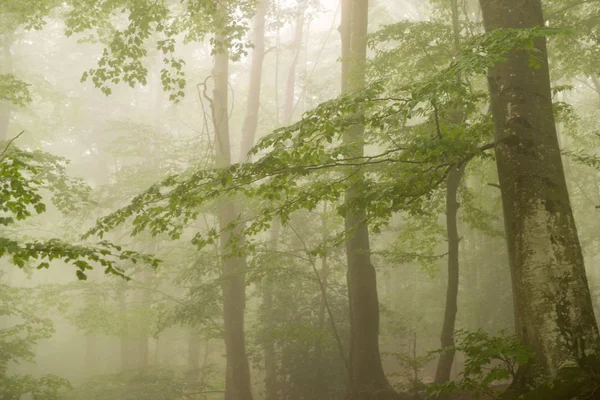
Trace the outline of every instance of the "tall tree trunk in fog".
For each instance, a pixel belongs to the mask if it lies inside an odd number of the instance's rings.
[[[137,297],[138,299],[137,303],[140,313],[138,317],[138,331],[135,337],[134,343],[135,359],[135,368],[147,368],[149,364],[149,333],[148,316],[147,311],[149,310],[152,299],[152,292],[145,287],[151,287],[151,273],[147,271],[143,271],[141,281],[143,288],[138,289]],[[154,254],[156,250],[148,252]]]
[[[392,397],[396,395],[384,374],[379,351],[379,305],[376,281],[376,271],[371,261],[369,235],[366,219],[366,210],[362,209],[350,209],[345,217],[347,264],[347,279],[350,311],[349,388],[349,397],[357,400]],[[361,90],[365,84],[366,46],[368,19],[368,0],[342,0],[342,19],[340,29],[342,41],[342,93],[350,93]],[[364,126],[358,124],[349,128],[343,135],[343,142],[353,148],[349,157],[361,157],[364,153]],[[353,202],[358,195],[361,177],[360,173],[354,173],[351,179],[351,185],[346,194],[346,202]]]
[[[119,286],[117,290],[117,294],[120,314],[123,324],[120,330],[119,336],[120,348],[120,357],[121,371],[126,371],[132,368],[133,366],[131,354],[131,343],[127,322],[127,302],[126,297],[127,287],[127,283],[124,281],[119,283]]]
[[[267,340],[264,347],[265,367],[265,400],[278,400],[275,343],[271,340]],[[265,312],[266,318],[264,322],[264,328],[270,337],[274,330],[273,315],[273,304],[274,300],[273,287],[273,279],[268,275],[262,280],[263,301],[263,305]],[[275,253],[278,248],[278,244],[281,227],[278,221],[274,221],[271,230],[271,238],[269,248]]]
[[[242,128],[242,144],[240,150],[240,162],[250,161],[248,153],[254,145],[255,141],[259,113],[263,63],[265,55],[265,22],[268,5],[268,0],[261,0],[258,5],[255,16],[253,34],[253,46],[248,97],[245,119]]]
[[[190,368],[196,378],[200,367],[200,338],[195,328],[191,328],[189,333],[188,340],[188,360]]]
[[[458,305],[459,275],[459,250],[458,217],[459,204],[457,200],[458,190],[464,173],[465,163],[456,168],[451,168],[447,176],[446,201],[446,221],[448,248],[448,260],[447,267],[448,275],[444,317],[440,341],[443,350],[439,358],[436,371],[435,382],[439,384],[449,381],[454,360],[455,352],[453,348],[455,344],[454,335]],[[457,53],[460,49],[460,33],[458,0],[451,0],[451,13],[452,19],[454,49]],[[459,113],[455,113],[456,122],[461,122],[462,118]],[[456,79],[461,79],[459,75]]]
[[[441,345],[442,349],[446,349],[440,355],[437,366],[435,378],[435,383],[444,383],[449,380],[453,364],[455,352],[453,348],[455,344],[454,336],[456,317],[458,306],[459,270],[459,240],[457,214],[458,214],[459,204],[457,200],[458,189],[464,172],[465,165],[464,164],[457,168],[452,168],[448,175],[447,182],[446,205],[446,220],[448,247],[448,277],[445,310],[441,338]]]
[[[293,118],[294,110],[296,106],[295,100],[296,72],[298,62],[302,48],[302,41],[304,34],[304,23],[307,6],[307,0],[300,0],[298,6],[297,14],[295,24],[295,28],[294,37],[292,45],[292,49],[294,53],[291,65],[290,65],[286,82],[284,97],[283,123],[285,127],[290,124]]]
[[[226,353],[226,387],[225,400],[252,400],[249,365],[245,347],[244,328],[245,293],[245,279],[246,261],[244,257],[230,254],[229,242],[233,243],[232,239],[238,239],[242,233],[240,227],[228,230],[228,226],[235,221],[237,214],[233,200],[227,199],[219,202],[218,217],[219,225],[222,232],[220,242],[222,258],[224,330]],[[228,54],[222,50],[215,57],[213,72],[214,86],[212,104],[212,112],[215,134],[216,160],[217,167],[223,168],[231,165],[231,153],[229,131],[228,100],[228,81],[229,59]],[[217,43],[224,43],[224,38],[218,34],[216,38]]]
[[[1,65],[0,73],[5,74],[12,73],[12,59],[11,48],[13,40],[12,32],[5,32],[2,45],[3,51],[3,59]],[[0,141],[8,140],[8,131],[10,120],[10,103],[6,100],[0,100]]]
[[[520,369],[513,387],[517,392],[528,385],[537,385],[555,377],[566,366],[584,366],[600,349],[598,332],[591,301],[582,254],[567,190],[554,121],[546,45],[546,39],[535,39],[536,57],[542,64],[538,70],[529,66],[529,55],[523,51],[507,53],[506,61],[490,69],[488,79],[496,138],[496,158],[503,205],[510,266],[512,275],[516,330],[526,345],[536,353],[536,358],[530,367]],[[480,0],[486,31],[502,28],[527,28],[544,25],[541,0]]]
[[[254,45],[250,70],[250,76],[248,97],[245,117],[242,129],[242,141],[240,151],[239,159],[240,163],[252,161],[248,153],[255,144],[259,113],[263,66],[265,54],[265,21],[269,3],[268,0],[260,0],[257,6],[254,22],[252,40]],[[264,350],[265,364],[265,395],[266,400],[273,400],[277,399],[276,388],[275,349],[273,342],[268,342],[265,346]],[[272,308],[272,293],[268,276],[263,283],[263,304],[268,309]],[[265,329],[268,331],[273,327],[269,326],[270,314],[267,318]],[[273,230],[274,235],[278,235],[278,231]]]
[[[316,363],[315,372],[315,393],[325,393],[326,383],[323,378],[323,369],[322,365],[324,360],[322,353],[323,338],[325,334],[325,323],[326,315],[328,282],[329,274],[328,252],[326,249],[321,258],[321,269],[319,273],[319,278],[321,282],[321,296],[319,305],[318,320],[318,331],[315,346]],[[325,203],[322,215],[322,240],[325,244],[329,236],[329,228],[327,224],[327,203]]]

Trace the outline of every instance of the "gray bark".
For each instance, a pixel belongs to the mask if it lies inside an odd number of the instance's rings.
[[[237,255],[231,254],[231,249],[229,245],[239,241],[242,234],[240,226],[230,231],[228,227],[236,220],[237,213],[233,201],[228,198],[219,203],[218,216],[219,225],[222,231],[220,242],[222,259],[224,331],[226,352],[226,387],[225,400],[252,400],[249,365],[245,347],[244,328],[245,293],[245,281],[246,259]],[[229,133],[228,100],[228,92],[229,58],[227,53],[219,52],[215,57],[213,72],[214,86],[212,104],[212,113],[215,132],[216,160],[217,167],[223,168],[231,165],[231,153]],[[225,38],[217,36],[216,40],[222,42]]]
[[[366,221],[366,210],[353,208],[348,211],[345,218],[347,265],[347,277],[350,313],[349,385],[348,398],[355,400],[379,399],[395,398],[397,395],[389,383],[383,370],[379,349],[379,305],[376,280],[376,271],[371,261],[369,233]],[[342,22],[340,28],[342,43],[342,93],[349,93],[361,90],[365,84],[366,45],[369,6],[367,0],[342,0]],[[364,126],[358,124],[351,127],[343,136],[343,141],[352,148],[351,157],[361,157],[364,153]],[[354,174],[349,188],[346,193],[346,202],[353,203],[359,194],[361,174]]]
[[[536,353],[536,359],[529,367],[520,369],[513,387],[518,391],[553,380],[565,367],[588,368],[586,364],[597,357],[599,346],[598,330],[594,316],[582,254],[567,190],[554,119],[545,38],[535,39],[536,57],[541,60],[541,69],[529,68],[529,55],[522,51],[508,53],[506,62],[497,65],[489,71],[488,79],[496,138],[496,159],[501,190],[512,280],[517,334]],[[544,25],[541,0],[481,0],[485,29],[489,31],[499,28],[527,28]]]

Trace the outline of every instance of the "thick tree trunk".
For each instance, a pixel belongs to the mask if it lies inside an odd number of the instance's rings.
[[[529,55],[522,51],[508,53],[506,62],[497,65],[489,71],[489,87],[496,134],[496,157],[504,211],[505,225],[512,279],[517,333],[536,354],[534,364],[520,370],[514,388],[522,390],[528,386],[536,386],[553,379],[566,367],[586,368],[585,363],[595,358],[600,345],[580,245],[567,190],[553,115],[546,45],[545,39],[535,39],[536,56],[542,63],[538,70],[529,66]],[[544,25],[541,0],[480,0],[485,27],[488,32],[498,28],[527,28]]]
[[[455,324],[458,307],[457,303],[459,282],[459,240],[457,216],[459,207],[460,206],[457,200],[458,189],[464,172],[465,165],[464,164],[457,168],[452,168],[448,175],[447,182],[446,205],[446,220],[448,247],[448,274],[447,289],[444,318],[441,336],[441,347],[445,350],[441,353],[437,366],[435,378],[435,382],[440,384],[446,382],[450,379],[454,358],[455,352],[453,348],[455,344],[454,339]]]
[[[222,286],[226,356],[226,387],[225,400],[252,400],[249,366],[245,347],[244,328],[245,293],[245,279],[246,259],[237,255],[232,255],[229,244],[239,240],[242,233],[240,227],[229,231],[228,227],[235,221],[237,213],[233,201],[227,199],[220,202],[218,213],[219,227],[223,230],[220,241],[223,269],[223,282]],[[229,132],[228,105],[228,80],[229,58],[227,54],[221,52],[216,55],[213,71],[214,86],[212,110],[215,133],[216,157],[217,167],[228,167],[231,163],[231,154]],[[217,41],[223,41],[223,37],[217,37]]]
[[[379,305],[376,280],[376,271],[371,261],[369,235],[365,208],[349,210],[345,218],[347,263],[347,279],[350,310],[349,391],[349,398],[359,400],[394,397],[396,396],[384,373],[379,352]],[[342,40],[342,93],[349,93],[361,90],[365,84],[366,46],[369,7],[367,0],[342,0],[342,22],[340,28]],[[364,153],[364,127],[358,124],[351,127],[343,136],[344,143],[352,147],[351,157],[361,157]],[[361,175],[354,174],[351,185],[346,194],[346,202],[353,203],[358,195]]]

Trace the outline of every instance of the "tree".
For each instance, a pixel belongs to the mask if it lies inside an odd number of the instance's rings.
[[[379,302],[377,292],[376,272],[371,260],[369,235],[365,207],[348,210],[345,216],[345,229],[349,233],[345,241],[347,256],[347,278],[351,325],[350,329],[349,384],[349,397],[358,400],[387,397],[391,398],[395,393],[384,374],[379,351]],[[361,91],[365,85],[368,15],[369,9],[367,0],[342,0],[342,19],[340,29],[342,40],[342,93],[352,93]],[[343,134],[343,141],[350,147],[348,158],[364,157],[364,127],[360,122],[351,126]],[[345,195],[346,201],[355,202],[360,190],[362,173],[354,169],[349,175],[350,184]],[[361,120],[360,110],[357,119]]]
[[[459,245],[460,239],[458,231],[458,212],[460,205],[457,200],[459,187],[467,164],[463,163],[449,170],[446,182],[446,221],[448,248],[448,278],[444,318],[441,336],[441,346],[443,350],[439,358],[435,378],[435,382],[439,384],[449,381],[455,354],[454,345],[454,334],[456,322],[456,316],[458,308],[459,264]],[[451,0],[451,10],[453,45],[455,53],[460,52],[460,26],[458,4],[458,0]],[[454,122],[462,123],[462,117],[460,111],[454,110]],[[462,79],[460,75],[456,79]],[[439,118],[436,113],[435,118]]]
[[[245,296],[245,272],[247,265],[245,255],[241,255],[232,250],[235,241],[243,241],[243,233],[237,222],[237,213],[235,205],[232,199],[226,199],[218,206],[218,216],[219,226],[223,233],[220,239],[220,245],[223,267],[223,315],[227,365],[226,370],[226,400],[251,400],[252,396],[250,384],[250,371],[245,346],[244,328]],[[212,104],[213,121],[215,133],[216,159],[217,167],[224,168],[231,165],[231,152],[229,130],[228,99],[229,83],[229,56],[227,52],[228,46],[224,46],[216,53],[213,71],[214,86]],[[214,41],[223,46],[226,40],[224,35],[217,33]]]
[[[488,80],[496,139],[496,158],[502,198],[515,305],[516,331],[525,344],[535,352],[536,357],[533,363],[520,369],[511,391],[518,394],[565,376],[569,371],[578,373],[576,380],[571,376],[570,386],[561,391],[555,387],[552,398],[570,398],[583,389],[580,380],[590,381],[590,372],[596,371],[596,360],[600,345],[583,259],[566,185],[554,120],[546,44],[545,38],[540,37],[533,40],[535,61],[527,51],[514,50],[505,55],[506,61],[489,68]],[[481,0],[485,28],[488,33],[501,28],[531,28],[544,25],[541,1]]]

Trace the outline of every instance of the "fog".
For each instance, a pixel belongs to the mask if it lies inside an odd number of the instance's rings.
[[[0,400],[217,400],[593,399],[600,398],[600,339],[595,312],[600,304],[600,158],[599,3],[574,0],[259,0],[101,0],[0,0]]]

